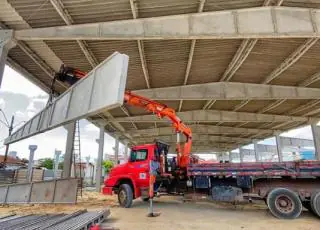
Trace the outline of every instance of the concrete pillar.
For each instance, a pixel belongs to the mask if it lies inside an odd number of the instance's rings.
[[[276,140],[276,145],[277,149],[278,159],[279,162],[283,162],[282,146],[280,135],[277,135],[275,136]]]
[[[60,154],[61,156],[61,151],[57,150],[55,150],[55,154],[54,169],[54,178],[57,178],[57,173],[59,164]]]
[[[70,178],[71,174],[72,163],[74,143],[74,137],[76,125],[76,122],[73,122],[68,124],[64,127],[67,129],[67,137],[65,153],[64,160],[63,174],[63,178]]]
[[[14,43],[10,42],[12,37],[12,31],[10,30],[0,30],[0,89],[1,87],[2,80],[3,78],[4,70],[7,58],[8,53],[11,47],[12,48]]]
[[[229,155],[229,161],[231,164],[232,160],[232,152],[230,150]]]
[[[320,160],[320,127],[316,124],[312,124],[311,127],[313,136],[315,152],[315,158],[316,160]]]
[[[29,145],[29,149],[30,151],[29,155],[28,170],[28,174],[27,172],[28,177],[29,178],[27,178],[30,183],[32,179],[32,172],[34,157],[35,152],[37,148],[37,145]]]
[[[258,145],[258,141],[256,140],[253,141],[254,146],[255,160],[257,162],[259,162],[259,156]]]
[[[244,162],[244,155],[243,148],[241,147],[239,147],[240,163]]]
[[[117,165],[119,160],[119,139],[117,136],[115,139],[115,145],[114,149],[115,153],[115,165]]]
[[[125,144],[124,149],[125,147],[124,152],[124,158],[126,162],[128,159],[128,144],[126,141]]]
[[[104,127],[101,127],[100,130],[99,135],[99,139],[96,140],[99,146],[98,151],[98,156],[96,166],[96,191],[99,192],[101,191],[101,186],[102,180],[101,182],[102,174],[102,162],[103,158],[104,142]]]

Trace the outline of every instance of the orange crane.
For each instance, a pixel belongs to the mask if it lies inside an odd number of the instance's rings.
[[[129,105],[139,107],[145,109],[145,110],[154,114],[161,119],[165,117],[169,119],[172,123],[172,125],[177,135],[177,143],[176,147],[177,157],[177,161],[178,167],[185,170],[190,162],[190,155],[192,143],[192,132],[190,128],[182,122],[180,118],[176,114],[175,110],[163,104],[135,94],[129,91],[125,91],[124,102]],[[59,71],[55,76],[55,78],[63,82],[66,82],[70,85],[72,85],[79,80],[85,77],[88,74],[77,69],[62,64]],[[184,147],[181,145],[180,138],[181,132],[185,137]]]

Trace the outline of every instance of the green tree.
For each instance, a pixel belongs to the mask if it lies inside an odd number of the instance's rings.
[[[107,173],[108,174],[114,166],[113,162],[109,160],[104,160],[106,161],[103,161],[102,165],[104,169],[105,173]]]
[[[40,167],[43,167],[49,169],[53,169],[54,163],[53,159],[49,158],[45,158],[41,160]]]

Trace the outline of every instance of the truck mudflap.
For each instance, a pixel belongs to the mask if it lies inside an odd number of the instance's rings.
[[[109,187],[105,186],[104,188],[103,186],[102,193],[105,195],[113,195],[114,194],[113,191],[113,187]]]

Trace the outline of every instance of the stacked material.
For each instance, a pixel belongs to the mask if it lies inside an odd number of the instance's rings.
[[[109,209],[99,211],[93,211],[87,212],[86,210],[82,210],[69,214],[50,214],[38,215],[16,216],[12,216],[0,217],[0,230],[57,230],[61,229],[78,230],[87,230],[91,227],[102,222],[111,214]]]

